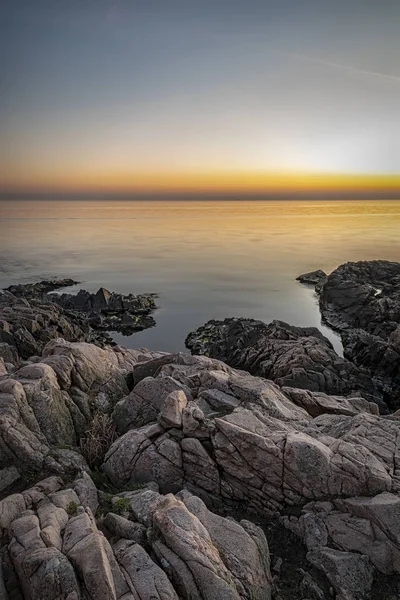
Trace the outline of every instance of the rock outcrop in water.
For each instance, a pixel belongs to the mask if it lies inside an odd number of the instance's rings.
[[[14,285],[0,292],[0,356],[8,363],[13,363],[17,355],[23,359],[28,358],[33,355],[40,355],[46,343],[52,339],[60,337],[70,341],[80,340],[102,344],[111,342],[111,338],[107,335],[107,331],[120,331],[126,335],[156,325],[151,313],[155,308],[155,294],[127,295],[112,293],[101,287],[95,295],[82,290],[76,295],[64,293],[60,295],[50,292],[78,283],[70,279],[55,281],[44,281],[34,284]]]
[[[274,321],[268,324],[253,319],[229,318],[222,321],[211,320],[187,336],[185,344],[195,354],[203,354],[223,361],[236,368],[244,369],[252,374],[270,379],[281,386],[287,386],[334,395],[362,396],[383,406],[382,395],[377,389],[374,381],[368,372],[345,358],[338,356],[331,343],[316,327],[295,327],[281,321]]]
[[[28,344],[21,355],[16,344],[0,365],[0,599],[59,600],[233,599],[288,600],[393,600],[400,595],[400,420],[396,413],[381,416],[382,388],[376,382],[375,371],[336,355],[330,344],[316,328],[296,328],[277,321],[267,325],[254,320],[234,319],[210,323],[187,338],[196,355],[158,353],[107,346],[100,347],[81,340],[89,334],[75,320],[77,329],[68,330],[69,341],[56,336],[58,319],[71,312],[49,301],[42,310],[35,291],[31,297],[14,295],[11,313],[3,312],[2,331],[13,335],[29,321],[37,321],[41,328],[31,333],[38,346],[30,357]],[[4,314],[14,315],[12,322],[5,321]]]
[[[391,409],[399,408],[400,402],[400,263],[385,261],[365,261],[354,263],[347,263],[339,267],[328,276],[324,284],[316,287],[319,297],[320,309],[324,322],[341,334],[345,356],[355,364],[369,373],[382,396]]]

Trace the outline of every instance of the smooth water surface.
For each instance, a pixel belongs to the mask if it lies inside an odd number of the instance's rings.
[[[336,335],[321,325],[317,303],[313,290],[296,282],[296,275],[319,268],[328,272],[347,260],[387,259],[400,261],[400,201],[257,201],[158,202],[117,201],[2,201],[0,207],[0,287],[52,277],[71,277],[81,282],[81,286],[93,292],[101,286],[122,293],[158,292],[160,309],[155,312],[157,326],[128,338],[116,334],[114,339],[130,347],[148,347],[155,350],[177,351],[184,348],[184,339],[188,332],[210,319],[231,316],[253,317],[265,321],[280,319],[295,325],[320,327],[340,350],[340,343]]]

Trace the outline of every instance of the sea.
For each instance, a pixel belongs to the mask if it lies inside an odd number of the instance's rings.
[[[268,322],[277,319],[299,326],[316,326],[329,338],[338,352],[343,351],[337,334],[322,324],[316,295],[312,287],[303,285],[295,280],[299,274],[321,268],[328,273],[344,262],[377,259],[400,261],[400,200],[314,201],[216,201],[24,200],[0,201],[0,287],[52,278],[70,277],[81,283],[70,291],[83,288],[95,293],[99,287],[126,294],[157,293],[156,326],[128,337],[113,333],[115,341],[128,347],[167,351],[182,351],[186,334],[211,319],[221,319],[232,316],[253,318]]]

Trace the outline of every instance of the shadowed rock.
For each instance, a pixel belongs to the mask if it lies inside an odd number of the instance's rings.
[[[377,392],[381,395],[390,408],[399,407],[400,386],[400,263],[379,260],[371,261],[349,262],[335,269],[322,284],[315,287],[319,295],[319,301],[322,318],[327,324],[341,333],[345,356],[358,366],[368,371],[372,378]]]
[[[281,321],[273,321],[269,324],[251,319],[230,318],[222,321],[211,320],[188,335],[185,342],[187,347],[195,354],[203,354],[223,361],[236,368],[244,369],[252,374],[267,378],[282,386],[287,386],[335,395],[347,395],[360,393],[370,400],[381,402],[380,393],[375,394],[374,383],[370,377],[348,360],[338,356],[328,339],[316,328],[293,327]]]

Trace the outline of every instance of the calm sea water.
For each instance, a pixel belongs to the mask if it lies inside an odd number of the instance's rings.
[[[122,293],[157,292],[159,308],[155,314],[157,326],[128,338],[115,334],[116,341],[131,347],[148,347],[155,350],[177,351],[184,348],[184,340],[187,333],[211,318],[231,316],[251,317],[267,321],[280,319],[299,326],[317,326],[340,348],[340,342],[335,334],[321,325],[317,303],[313,290],[294,281],[298,274],[319,268],[330,271],[347,260],[387,259],[400,261],[400,201],[373,201],[219,202],[23,201],[14,202],[2,201],[0,207],[0,287],[52,277],[71,277],[80,281],[82,287],[94,292],[101,286]]]

